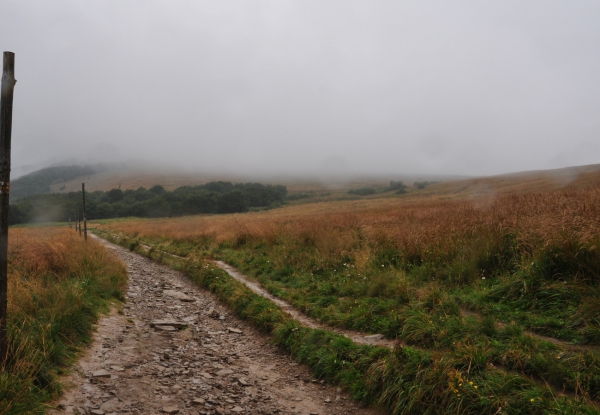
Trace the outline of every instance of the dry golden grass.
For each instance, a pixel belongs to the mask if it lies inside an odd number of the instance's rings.
[[[43,413],[45,402],[60,392],[60,386],[55,379],[57,371],[71,360],[79,346],[88,339],[98,311],[107,308],[106,301],[113,297],[122,298],[122,291],[126,284],[126,273],[123,265],[100,245],[91,240],[86,243],[73,230],[45,227],[41,228],[13,228],[9,230],[8,317],[7,325],[9,341],[8,365],[0,375],[0,414]]]
[[[220,241],[234,239],[242,235],[252,238],[271,240],[287,235],[309,240],[327,250],[342,250],[352,245],[351,239],[364,238],[377,242],[389,241],[407,251],[421,250],[476,233],[481,230],[512,229],[525,242],[533,238],[550,241],[560,237],[573,237],[584,242],[600,235],[600,187],[580,190],[534,193],[465,200],[439,200],[435,198],[391,198],[321,203],[292,206],[266,212],[228,215],[199,216],[171,219],[148,220],[116,223],[108,225],[114,231],[154,238],[193,239],[210,235]]]

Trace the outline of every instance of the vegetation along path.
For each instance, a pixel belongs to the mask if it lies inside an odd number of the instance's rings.
[[[294,362],[270,343],[268,338],[224,308],[212,293],[200,288],[180,273],[120,247],[104,242],[107,247],[112,250],[128,265],[129,287],[123,313],[114,313],[100,321],[95,341],[89,351],[78,363],[67,382],[74,385],[64,396],[54,413],[106,414],[119,413],[142,414],[165,413],[176,414],[272,414],[374,414],[372,410],[359,408],[341,389],[313,380],[307,368]]]
[[[293,318],[305,326],[314,329],[322,329],[331,331],[352,339],[356,344],[367,344],[390,348],[403,343],[398,340],[392,340],[387,338],[381,334],[373,334],[349,330],[344,330],[320,323],[300,311],[284,300],[270,293],[260,283],[244,274],[231,265],[217,259],[214,264],[225,271],[233,278],[247,287],[255,293],[273,302],[285,311]],[[574,344],[554,338],[527,331],[523,332],[528,336],[547,341],[570,350],[598,350],[598,347],[591,345],[582,345]],[[460,309],[462,317],[472,317],[478,319],[483,318],[478,313],[464,309]],[[175,255],[165,251],[160,252],[180,260],[188,260],[186,258]],[[147,245],[141,245],[144,250],[148,251],[152,248]],[[499,327],[505,327],[507,324],[499,323]]]

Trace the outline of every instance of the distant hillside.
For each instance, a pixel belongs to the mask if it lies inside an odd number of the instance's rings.
[[[600,164],[577,166],[549,170],[529,171],[486,177],[440,183],[429,186],[422,190],[415,192],[415,196],[434,196],[448,198],[470,198],[491,197],[506,194],[518,194],[550,191],[562,189],[567,190],[576,190],[600,185]]]
[[[112,189],[133,190],[143,187],[147,189],[159,184],[168,192],[183,186],[196,186],[215,181],[247,182],[252,181],[275,185],[285,185],[289,192],[287,200],[292,203],[308,203],[361,198],[398,197],[397,191],[385,190],[392,181],[400,181],[407,185],[406,192],[401,197],[424,197],[457,198],[485,197],[502,194],[550,191],[557,189],[575,189],[598,185],[600,181],[600,165],[576,166],[560,169],[524,172],[485,177],[461,177],[445,175],[424,175],[392,174],[361,177],[353,176],[332,178],[311,176],[299,177],[281,175],[277,177],[246,174],[227,174],[196,171],[180,171],[140,162],[133,161],[80,166],[76,165],[45,168],[29,174],[13,181],[11,188],[11,201],[38,194],[79,192],[84,181],[88,192],[107,191]],[[351,189],[373,188],[378,192],[368,195],[348,194]],[[427,182],[426,186],[416,186]]]
[[[11,201],[34,195],[41,194],[51,193],[53,185],[58,184],[75,179],[79,177],[86,177],[97,173],[103,170],[102,165],[86,166],[72,165],[70,166],[62,166],[45,168],[26,175],[13,181],[11,185]]]

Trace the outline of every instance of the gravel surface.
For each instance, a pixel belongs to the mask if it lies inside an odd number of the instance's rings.
[[[87,414],[300,414],[343,414],[376,415],[376,411],[359,407],[344,391],[311,378],[309,368],[297,364],[287,355],[269,343],[269,338],[235,316],[209,292],[198,287],[180,273],[120,247],[101,241],[128,266],[130,282],[123,314],[114,312],[100,320],[93,344],[75,365],[70,375],[62,381],[68,385],[66,393],[50,414],[74,413]]]

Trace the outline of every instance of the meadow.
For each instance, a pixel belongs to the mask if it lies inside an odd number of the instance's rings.
[[[332,326],[382,334],[399,342],[394,351],[369,351],[349,353],[347,347],[323,346],[308,343],[312,335],[299,339],[285,328],[268,327],[275,333],[288,333],[290,337],[278,341],[300,357],[314,346],[314,355],[304,358],[324,377],[341,382],[366,403],[381,405],[393,413],[438,413],[441,407],[448,413],[597,413],[600,394],[600,190],[597,184],[569,190],[525,191],[478,198],[446,197],[441,194],[405,197],[366,198],[358,200],[294,205],[273,211],[244,214],[201,216],[174,219],[117,221],[101,223],[97,232],[135,250],[142,244],[152,246],[149,255],[165,259],[161,251],[188,258],[183,270],[203,281],[219,272],[208,265],[213,258],[230,263],[260,282],[265,288],[322,322]],[[323,360],[314,357],[335,350],[333,361],[350,362],[353,375],[335,363],[323,369]],[[253,316],[258,321],[268,317]]]
[[[123,293],[127,280],[125,268],[101,246],[90,239],[86,244],[72,229],[51,227],[11,228],[9,234],[8,289],[8,318],[7,325],[9,350],[7,364],[0,374],[0,414],[42,414],[46,412],[48,402],[62,392],[59,377],[64,374],[79,352],[91,339],[93,327],[100,313],[108,311],[112,303],[123,300]]]

